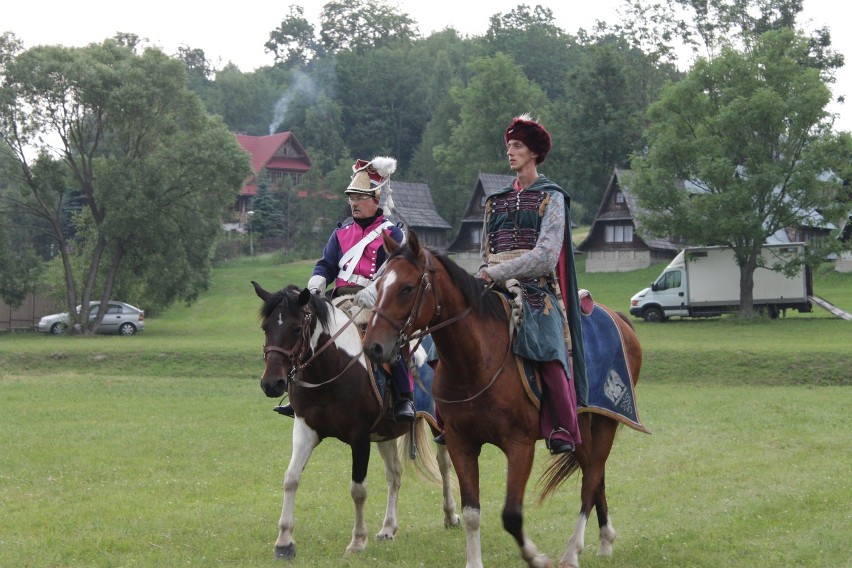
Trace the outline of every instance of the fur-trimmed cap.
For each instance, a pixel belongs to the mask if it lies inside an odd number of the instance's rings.
[[[544,161],[552,146],[551,136],[543,126],[531,118],[530,114],[522,114],[512,120],[505,133],[505,140],[507,144],[511,140],[518,140],[528,147],[533,153],[537,154],[536,161],[536,165],[540,164]]]
[[[360,159],[352,166],[353,173],[350,184],[345,191],[346,194],[362,194],[369,195],[375,198],[379,198],[383,188],[388,185],[390,175],[396,171],[397,162],[395,158],[383,156],[379,156],[368,162]]]

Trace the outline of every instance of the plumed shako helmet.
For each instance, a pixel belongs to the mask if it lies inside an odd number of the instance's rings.
[[[536,164],[540,164],[544,161],[552,146],[551,136],[543,126],[531,118],[530,114],[522,114],[512,120],[505,133],[505,142],[507,143],[511,140],[517,140],[521,142],[537,155]]]
[[[383,188],[389,187],[389,179],[391,174],[396,171],[397,161],[393,157],[379,156],[368,162],[360,159],[352,166],[353,172],[350,184],[345,191],[346,194],[353,194],[368,195],[375,198],[379,198]]]

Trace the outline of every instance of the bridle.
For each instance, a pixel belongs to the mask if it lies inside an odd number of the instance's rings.
[[[353,357],[340,373],[329,379],[320,383],[309,383],[295,378],[312,362],[341,335],[346,328],[353,323],[352,317],[348,319],[347,323],[340,327],[334,335],[317,349],[309,357],[307,352],[311,351],[310,342],[312,322],[315,314],[305,306],[303,310],[303,316],[302,325],[299,336],[292,348],[288,349],[275,345],[265,344],[263,350],[265,362],[269,352],[276,352],[281,354],[289,360],[290,368],[286,380],[287,385],[293,384],[307,388],[315,388],[323,386],[336,380],[348,371],[359,358]]]
[[[424,270],[419,280],[410,311],[407,318],[404,322],[400,322],[380,309],[377,303],[372,309],[373,313],[387,321],[397,334],[391,359],[395,358],[402,346],[413,340],[418,340],[417,344],[410,350],[415,352],[425,336],[438,329],[448,326],[465,317],[470,313],[473,306],[469,306],[459,314],[445,321],[436,323],[442,312],[442,307],[439,288],[432,283],[436,272],[432,253],[426,248],[421,249],[424,256]],[[411,335],[406,333],[406,329],[410,329],[419,317],[426,295],[431,291],[436,304],[431,317],[425,328],[415,329]],[[389,259],[389,263],[396,259]]]
[[[373,313],[386,320],[397,333],[397,337],[391,358],[395,357],[401,347],[413,339],[417,339],[418,343],[411,351],[415,351],[420,344],[424,336],[458,321],[469,315],[472,309],[472,304],[457,315],[442,322],[435,323],[442,312],[439,287],[433,284],[432,280],[436,273],[432,254],[427,248],[422,248],[424,259],[424,271],[420,278],[411,310],[405,322],[401,324],[381,310],[377,305],[373,307]],[[435,299],[435,308],[432,316],[427,326],[409,336],[405,331],[418,318],[425,296],[430,290],[433,294]],[[453,400],[446,400],[433,395],[434,400],[446,404],[470,402],[489,390],[497,380],[510,357],[512,349],[512,343],[510,339],[503,361],[486,386],[476,393],[463,399]],[[482,290],[483,295],[489,292],[495,284],[491,281]]]

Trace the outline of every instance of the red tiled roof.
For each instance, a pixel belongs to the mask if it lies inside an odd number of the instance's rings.
[[[284,170],[302,173],[309,171],[311,167],[310,160],[296,138],[289,131],[266,136],[252,136],[240,134],[236,134],[236,138],[241,147],[251,155],[251,164],[254,175],[249,178],[241,191],[241,195],[253,196],[257,194],[258,188],[256,182],[256,176],[264,168]],[[304,154],[302,158],[275,156],[279,148],[288,141],[292,143],[293,147]]]

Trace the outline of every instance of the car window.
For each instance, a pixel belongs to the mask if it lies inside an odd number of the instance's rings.
[[[122,306],[118,305],[110,305],[107,310],[107,314],[115,314],[122,313]]]

